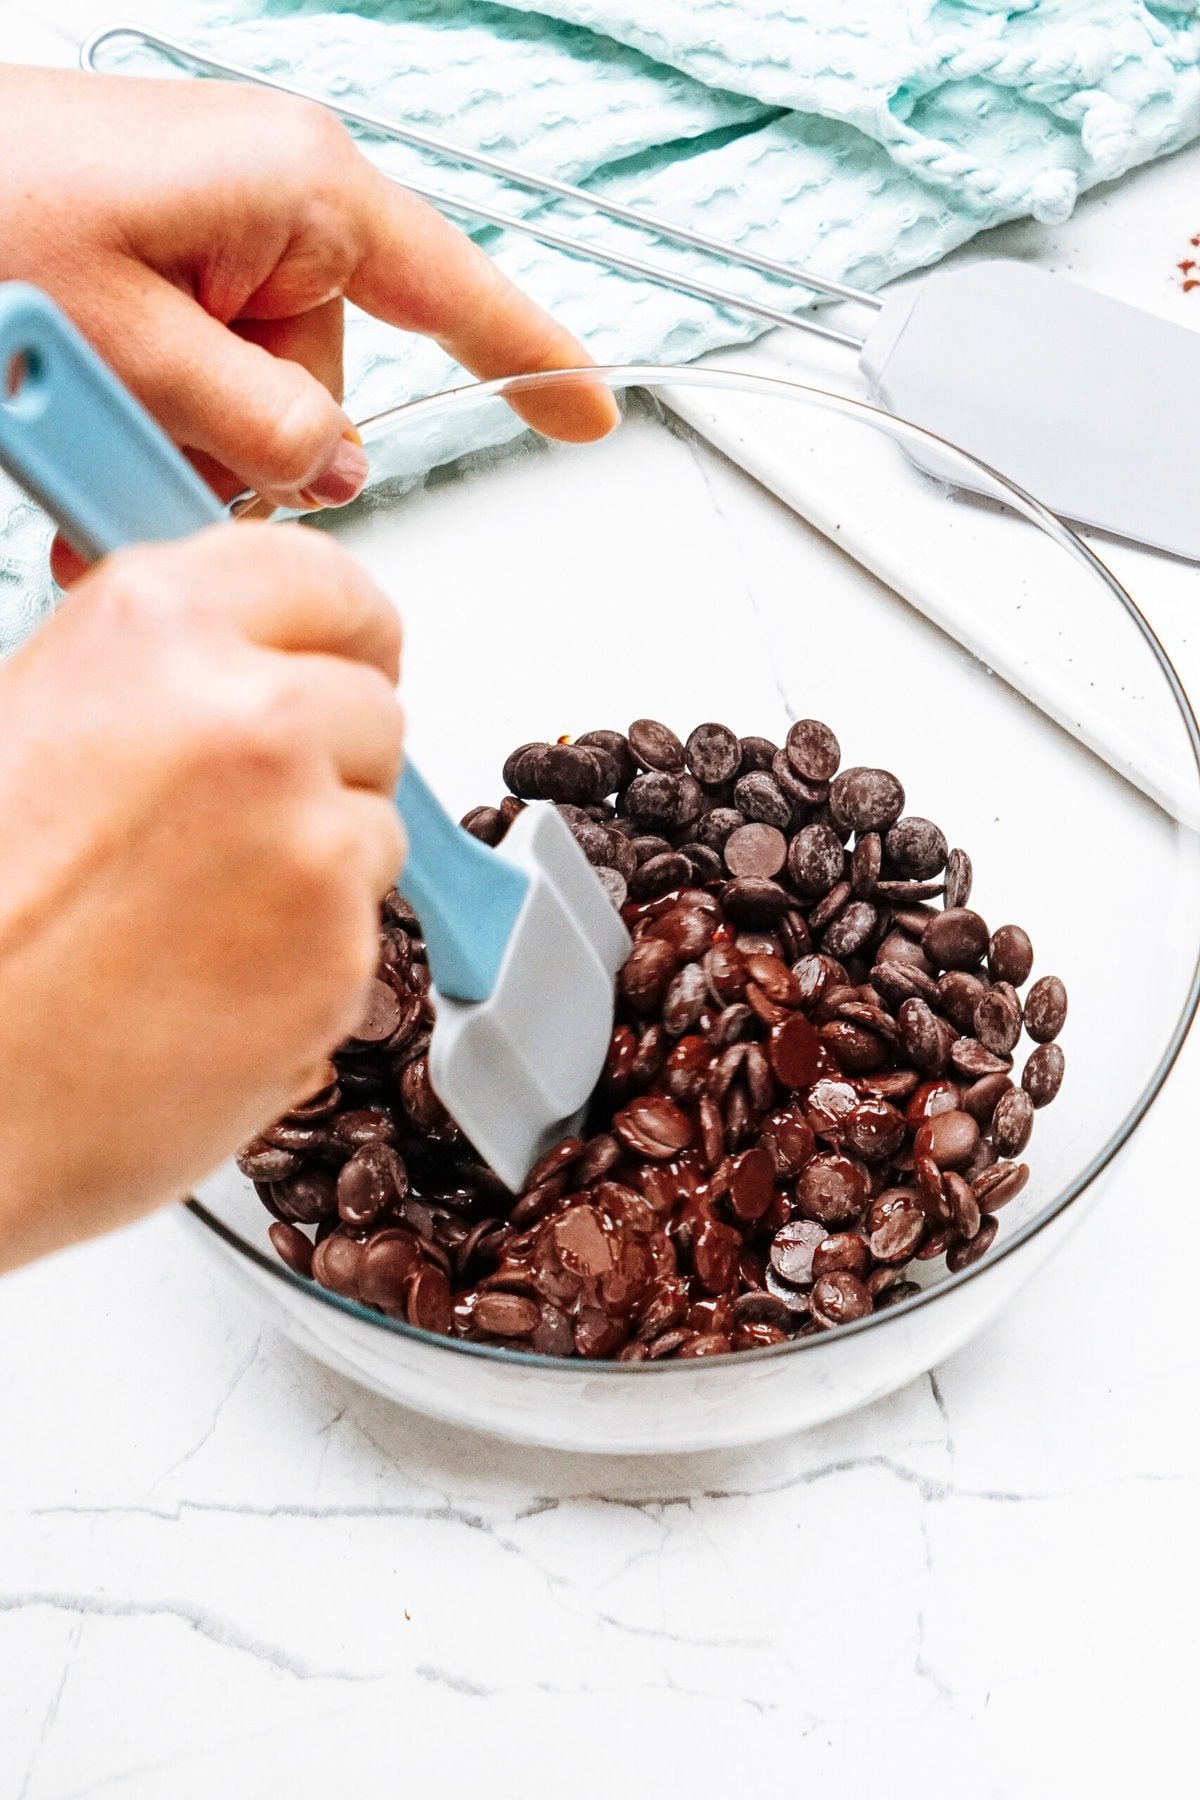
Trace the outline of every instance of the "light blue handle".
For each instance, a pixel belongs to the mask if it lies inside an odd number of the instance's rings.
[[[96,558],[135,542],[182,538],[226,516],[218,501],[152,420],[49,299],[33,286],[0,284],[0,465],[41,504],[83,554]],[[414,767],[408,763],[395,793],[410,843],[400,889],[421,916],[433,978],[443,996],[474,1001],[489,996],[528,887],[528,878],[454,823]]]

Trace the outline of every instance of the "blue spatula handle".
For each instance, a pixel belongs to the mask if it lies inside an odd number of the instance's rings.
[[[41,504],[85,556],[99,557],[134,543],[178,539],[226,517],[220,504],[171,443],[52,302],[37,289],[21,284],[0,285],[0,465]],[[455,824],[410,762],[395,791],[410,843],[400,889],[421,916],[433,978],[443,996],[475,1001],[489,996],[528,886],[527,877]]]

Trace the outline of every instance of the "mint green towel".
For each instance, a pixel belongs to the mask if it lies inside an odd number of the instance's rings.
[[[355,8],[305,0],[173,0],[154,9],[156,27],[236,60],[587,186],[763,252],[796,260],[869,288],[936,259],[980,230],[1015,216],[1061,222],[1081,190],[1179,146],[1200,131],[1200,0],[785,0],[437,0],[365,0]],[[600,361],[678,361],[755,335],[755,324],[510,235],[480,232],[505,269],[582,335]],[[714,270],[707,258],[604,221],[591,220],[478,174],[447,168],[397,145],[364,142],[383,167],[526,213],[682,269]],[[349,407],[361,415],[462,379],[440,350],[354,317],[348,336]],[[45,523],[0,486],[0,650],[19,639],[51,602],[43,568]],[[722,271],[722,283],[778,301],[779,289],[746,271]],[[127,52],[123,67],[170,74],[160,57]],[[425,449],[430,464],[467,446],[439,440]]]

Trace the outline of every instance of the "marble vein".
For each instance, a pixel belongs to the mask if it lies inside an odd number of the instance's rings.
[[[248,1632],[210,1610],[182,1598],[165,1598],[144,1601],[45,1589],[0,1595],[0,1613],[16,1613],[41,1607],[86,1617],[127,1618],[175,1618],[218,1646],[238,1651],[280,1672],[305,1681],[370,1682],[384,1678],[380,1673],[319,1666],[275,1644]]]
[[[177,1524],[186,1513],[269,1519],[394,1519],[454,1523],[496,1538],[502,1549],[524,1555],[524,1548],[496,1534],[501,1526],[511,1527],[561,1509],[587,1506],[606,1507],[632,1512],[661,1524],[661,1515],[675,1509],[694,1511],[697,1502],[752,1501],[866,1470],[883,1472],[935,1503],[962,1501],[1004,1505],[1054,1502],[1091,1494],[1113,1486],[1152,1485],[1195,1485],[1200,1475],[1186,1471],[1133,1471],[1068,1488],[1024,1489],[964,1485],[924,1473],[883,1453],[863,1453],[792,1474],[778,1481],[747,1488],[699,1487],[694,1494],[672,1494],[641,1499],[587,1491],[543,1497],[496,1520],[448,1501],[435,1505],[394,1502],[267,1503],[184,1499],[158,1506],[147,1502],[58,1503],[7,1511],[8,1517],[105,1516],[142,1516]]]
[[[559,1698],[594,1698],[607,1693],[621,1693],[628,1690],[604,1688],[590,1683],[563,1685],[540,1680],[532,1680],[498,1686],[489,1686],[469,1679],[454,1671],[429,1664],[414,1665],[412,1672],[418,1679],[473,1699],[510,1698],[518,1693],[536,1692]],[[782,1710],[776,1702],[764,1701],[753,1696],[681,1685],[666,1675],[662,1681],[640,1683],[641,1692],[665,1692],[684,1698],[708,1702],[721,1701],[739,1707],[747,1707],[762,1716]]]
[[[196,1441],[164,1470],[150,1489],[161,1485],[169,1477],[194,1459],[215,1434],[224,1410],[257,1358],[263,1340],[259,1333],[240,1358],[224,1388],[216,1401],[208,1419]]]
[[[37,1739],[28,1761],[17,1800],[26,1800],[43,1749],[57,1716],[68,1677],[86,1620],[82,1615],[72,1630],[66,1649],[59,1679],[43,1716]]]

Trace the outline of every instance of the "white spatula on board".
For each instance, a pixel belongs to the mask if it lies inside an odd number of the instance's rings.
[[[394,796],[407,830],[410,850],[397,883],[422,920],[438,1010],[429,1053],[429,1077],[441,1101],[506,1185],[519,1190],[532,1163],[567,1130],[600,1076],[612,1029],[615,973],[631,948],[628,933],[560,814],[550,804],[528,806],[497,849],[486,847],[454,823],[411,762],[407,762]],[[136,542],[179,539],[227,517],[215,498],[162,432],[46,296],[30,286],[0,283],[0,466],[42,504],[83,554],[99,557]]]

